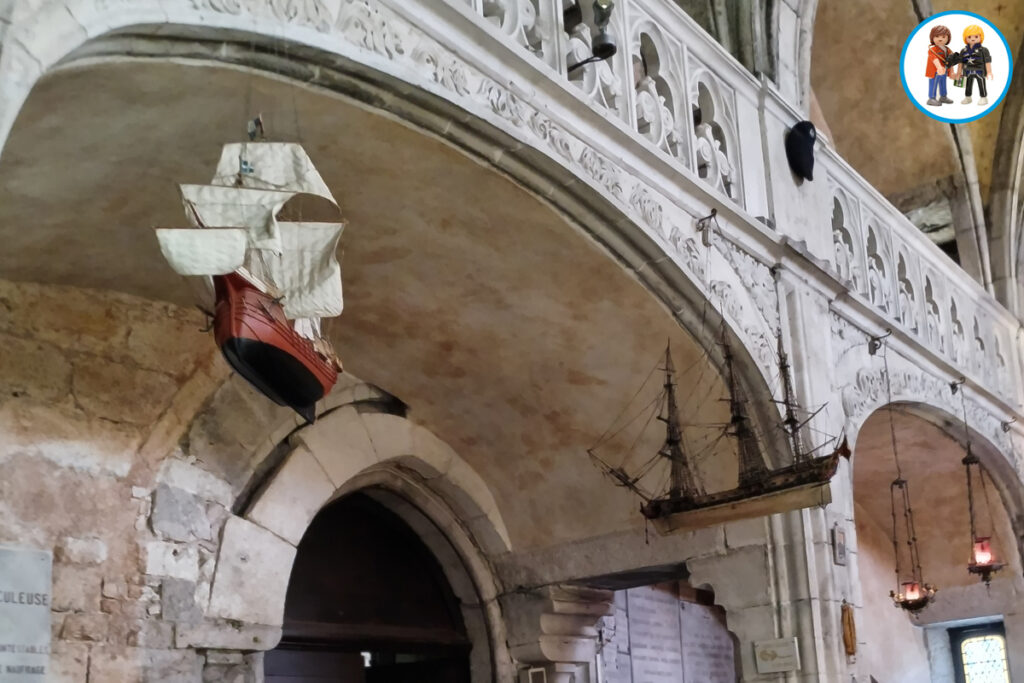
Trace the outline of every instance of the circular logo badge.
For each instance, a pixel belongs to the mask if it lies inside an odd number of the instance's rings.
[[[963,11],[949,11],[933,15],[922,23],[910,34],[903,48],[900,65],[902,84],[906,95],[920,111],[933,118],[948,123],[964,123],[981,118],[998,106],[1008,89],[1012,74],[1012,59],[1007,41],[999,30],[983,16]]]

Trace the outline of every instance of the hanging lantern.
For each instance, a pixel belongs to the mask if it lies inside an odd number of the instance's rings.
[[[896,573],[899,589],[889,592],[895,606],[914,614],[928,606],[937,592],[937,588],[923,581],[909,492],[908,482],[900,476],[890,486],[893,526],[893,542],[896,565]],[[892,434],[895,455],[895,433],[893,427]],[[901,552],[901,540],[906,546],[906,550]],[[894,457],[899,471],[898,456]],[[892,419],[890,407],[890,424]]]
[[[989,506],[988,493],[985,483],[985,471],[976,455],[972,453],[964,393],[960,391],[963,414],[963,421],[967,452],[962,461],[966,471],[971,544],[971,553],[968,568],[969,573],[977,575],[988,586],[994,573],[1006,566],[997,561],[991,545],[991,536],[979,536],[978,529],[975,501],[975,491],[976,481],[980,484],[989,514],[988,518],[991,523],[991,510]],[[950,384],[954,395],[959,390],[964,380]]]
[[[901,591],[897,592],[893,590],[890,594],[896,606],[904,609],[910,612],[915,613],[927,606],[938,590],[928,584],[923,585],[917,582],[905,582],[901,584]]]
[[[978,536],[974,490],[976,478],[980,482],[987,502],[987,492],[984,482],[985,473],[978,458],[972,452],[968,443],[968,452],[963,461],[967,476],[968,502],[972,543],[970,560],[968,564],[968,571],[972,574],[978,575],[985,584],[989,586],[993,574],[1003,568],[1004,564],[997,561],[991,545],[991,536]]]
[[[938,589],[923,580],[922,571],[909,490],[909,483],[903,476],[896,437],[892,406],[893,402],[887,357],[887,345],[884,340],[887,335],[872,338],[869,343],[869,354],[874,355],[884,343],[886,348],[883,356],[887,396],[887,408],[893,458],[897,477],[890,485],[890,499],[893,525],[892,531],[897,589],[889,592],[894,605],[915,615],[931,603]]]

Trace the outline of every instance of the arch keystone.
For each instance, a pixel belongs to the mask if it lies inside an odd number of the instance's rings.
[[[338,408],[319,419],[315,425],[308,426],[298,431],[289,438],[289,443],[304,446],[320,464],[335,489],[342,486],[358,473],[371,466],[377,464],[379,460],[362,417],[356,409],[350,405]]]

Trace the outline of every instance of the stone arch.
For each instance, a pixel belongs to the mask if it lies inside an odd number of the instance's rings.
[[[668,239],[694,218],[662,191],[649,189],[641,180],[516,94],[518,85],[468,63],[413,25],[403,4],[400,12],[383,3],[352,0],[332,22],[324,22],[320,3],[308,3],[295,13],[279,14],[276,3],[261,5],[181,0],[169,3],[138,3],[128,14],[106,1],[69,14],[62,4],[48,3],[11,26],[7,34],[0,78],[7,96],[0,101],[0,136],[5,140],[20,107],[37,79],[51,67],[87,60],[152,59],[178,58],[257,70],[352,98],[377,109],[386,107],[410,124],[441,136],[470,156],[487,162],[554,206],[570,223],[598,241],[691,331],[719,330],[723,317],[715,307],[707,307],[708,285],[691,264],[699,262],[691,239],[680,245]],[[759,367],[757,352],[731,320],[724,325],[737,362],[737,373],[749,396],[772,400],[765,374],[771,374],[771,367]],[[710,332],[698,341],[720,368],[724,363],[719,334]],[[218,43],[216,31],[230,31],[235,43]],[[188,43],[174,37],[188,34]],[[457,29],[477,30],[460,24]]]
[[[992,476],[1014,529],[1018,544],[1017,553],[1024,552],[1024,488],[1018,468],[1013,436],[987,408],[971,396],[972,388],[967,386],[966,410],[972,447]],[[949,383],[911,367],[903,359],[890,360],[889,369],[893,403],[902,410],[938,427],[956,441],[964,445],[960,397],[953,395]],[[856,464],[856,444],[859,433],[869,417],[887,405],[885,373],[880,363],[858,370],[855,379],[842,390],[843,405],[846,416],[846,431],[853,449]]]
[[[316,423],[293,432],[284,443],[289,452],[244,508],[227,521],[220,546],[210,598],[210,616],[278,628],[283,622],[286,591],[297,545],[316,514],[333,500],[355,491],[363,491],[400,516],[434,553],[460,602],[473,647],[471,662],[475,680],[507,680],[512,664],[507,651],[504,622],[497,604],[498,581],[486,557],[509,551],[508,533],[489,489],[476,472],[435,435],[400,416],[347,404],[326,412]],[[256,649],[267,649],[277,642],[261,642]]]

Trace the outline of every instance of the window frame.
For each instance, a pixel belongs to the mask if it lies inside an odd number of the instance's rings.
[[[962,643],[971,638],[996,635],[1003,639],[1004,649],[1004,659],[1007,665],[1007,672],[1009,672],[1008,651],[1006,643],[1005,628],[1002,621],[948,629],[949,636],[953,659],[955,679],[956,683],[966,683],[962,653]]]

